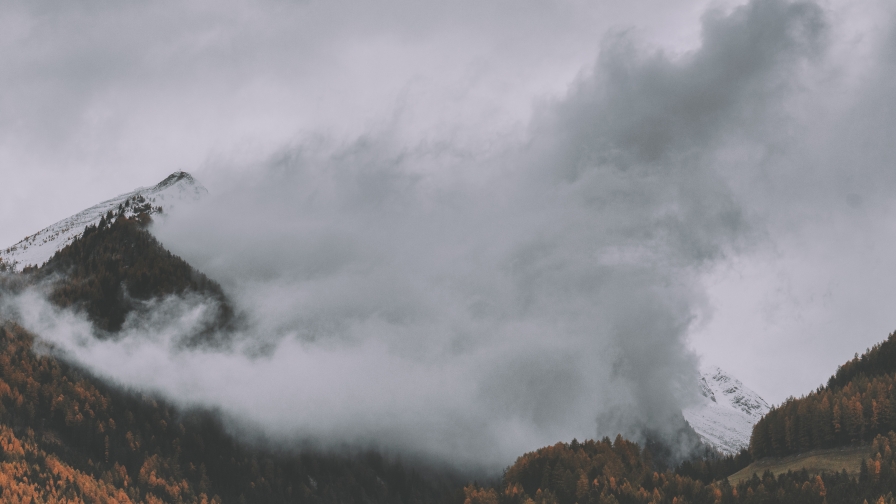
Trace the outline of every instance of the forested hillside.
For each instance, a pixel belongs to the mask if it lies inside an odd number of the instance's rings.
[[[875,345],[859,357],[858,353],[853,359],[838,367],[837,372],[828,380],[827,389],[836,389],[846,385],[855,378],[862,376],[870,377],[891,374],[896,372],[896,333],[893,333],[884,341]]]
[[[623,439],[562,443],[521,456],[506,472],[500,488],[465,487],[467,503],[511,504],[550,503],[566,504],[651,503],[895,503],[893,492],[896,486],[896,338],[895,332],[887,340],[841,366],[825,386],[800,399],[791,399],[773,409],[755,425],[749,451],[725,458],[707,457],[685,461],[673,470],[662,470],[655,465],[650,453]],[[851,476],[844,471],[814,475],[804,470],[776,475],[768,472],[732,486],[726,478],[758,458],[787,455],[818,449],[870,443],[870,458],[863,462],[859,476]]]
[[[896,462],[892,453],[896,445],[896,433],[874,439],[872,458],[858,479],[842,473],[812,475],[804,471],[787,473],[776,477],[769,472],[733,486],[726,479],[708,483],[674,471],[658,471],[653,467],[650,455],[625,439],[561,443],[523,455],[506,471],[500,488],[485,488],[469,484],[464,490],[467,504],[653,504],[658,503],[681,504],[761,503],[852,504],[877,503],[896,504],[892,491],[896,486]]]
[[[401,503],[458,501],[462,481],[445,475],[427,478],[398,462],[373,453],[340,456],[250,447],[229,436],[216,416],[203,411],[180,411],[158,399],[112,387],[52,356],[52,349],[44,348],[37,354],[35,337],[13,324],[0,326],[0,498],[4,502],[64,502],[241,502],[256,503],[297,502],[388,502]]]
[[[896,333],[885,341],[839,367],[826,386],[798,399],[792,398],[772,410],[755,425],[752,437],[750,450],[754,457],[781,456],[822,448],[869,443],[878,435],[886,435],[896,429]]]
[[[219,337],[235,324],[236,319],[233,308],[218,284],[193,268],[182,259],[166,250],[145,228],[150,219],[146,213],[140,213],[131,219],[125,216],[122,210],[119,215],[109,214],[101,220],[98,226],[88,226],[82,236],[55,254],[45,265],[38,269],[26,269],[25,273],[33,276],[37,281],[52,281],[50,300],[60,306],[83,310],[99,330],[98,335],[113,333],[121,329],[129,313],[140,308],[142,302],[155,298],[193,293],[214,301],[218,312],[216,318],[187,343],[208,343],[214,337]]]
[[[372,452],[331,455],[292,447],[258,446],[239,441],[227,432],[218,415],[204,410],[182,411],[156,398],[108,384],[55,356],[54,349],[12,322],[0,322],[0,493],[2,502],[112,502],[221,502],[225,503],[356,502],[433,503],[462,501],[462,480],[450,470],[423,474],[397,460]],[[36,284],[48,284],[50,300],[60,306],[83,311],[99,329],[97,336],[108,337],[121,329],[128,315],[143,308],[145,301],[166,296],[200,295],[220,306],[217,321],[188,344],[217,343],[210,335],[225,334],[237,321],[230,304],[220,286],[168,251],[145,229],[150,219],[144,212],[129,219],[121,208],[118,214],[107,214],[97,226],[88,227],[80,237],[54,255],[43,267],[4,277],[4,287],[15,291]]]
[[[640,503],[896,503],[891,492],[896,486],[896,364],[896,336],[840,367],[826,387],[773,409],[755,426],[750,451],[723,458],[710,454],[667,469],[668,447],[652,443],[647,449],[624,439],[562,443],[525,454],[507,469],[499,487],[468,485],[453,470],[425,471],[375,453],[333,454],[246,444],[229,435],[219,417],[208,411],[181,411],[154,397],[116,388],[65,362],[34,335],[9,321],[0,326],[0,494],[3,502],[200,502],[348,502],[533,504]],[[99,327],[98,337],[111,337],[125,325],[128,316],[145,308],[150,300],[168,296],[200,295],[219,305],[218,317],[189,344],[221,343],[211,338],[234,328],[239,320],[220,286],[162,247],[145,228],[149,217],[141,213],[130,219],[122,212],[106,216],[40,268],[5,277],[7,286],[48,285],[51,302],[82,311]],[[801,471],[776,476],[769,472],[731,486],[726,477],[761,457],[870,442],[872,455],[857,478],[844,472],[816,475]]]
[[[29,333],[9,323],[0,330],[0,446],[3,450],[0,466],[0,498],[5,502],[25,502],[30,497],[43,502],[440,502],[506,504],[551,503],[813,503],[896,502],[890,493],[896,483],[895,434],[873,440],[873,455],[859,479],[842,474],[811,475],[803,472],[774,476],[767,474],[733,486],[714,478],[744,463],[734,457],[708,462],[699,460],[674,470],[658,470],[649,452],[624,439],[562,443],[523,455],[507,471],[499,488],[468,486],[461,491],[462,479],[446,473],[424,476],[406,466],[373,453],[341,456],[291,452],[249,447],[230,437],[213,414],[197,411],[181,412],[157,399],[112,387],[57,359]]]

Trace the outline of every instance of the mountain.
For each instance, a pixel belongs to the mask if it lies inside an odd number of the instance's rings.
[[[505,471],[501,482],[491,488],[472,484],[464,488],[464,504],[761,504],[827,504],[896,504],[893,491],[896,486],[896,434],[876,437],[867,451],[868,459],[861,463],[863,468],[858,476],[842,471],[814,473],[798,467],[780,474],[766,472],[733,482],[726,478],[738,470],[734,459],[749,455],[745,452],[737,457],[711,458],[688,464],[687,469],[663,470],[654,464],[650,452],[622,438],[559,443],[522,455]]]
[[[99,379],[60,357],[52,346],[13,323],[0,323],[0,503],[189,503],[193,504],[292,503],[324,504],[336,502],[426,504],[460,504],[464,500],[456,496],[464,480],[455,472],[426,468],[422,463],[409,467],[396,458],[369,451],[328,453],[256,439],[247,444],[229,433],[219,415],[201,409],[181,410],[157,397],[123,389]]]
[[[892,436],[896,440],[896,380],[896,332],[884,341],[840,366],[827,385],[798,398],[790,398],[769,411],[755,426],[751,439],[750,450],[754,458],[790,456],[816,450],[866,445],[873,442],[877,435]]]
[[[769,405],[756,393],[748,388],[738,379],[716,366],[707,366],[701,369],[701,398],[699,403],[682,411],[685,418],[702,439],[726,455],[732,455],[749,446],[750,438],[754,426],[769,409]]]
[[[169,252],[144,228],[151,218],[145,212],[129,218],[123,209],[118,216],[108,212],[98,224],[89,226],[67,246],[56,253],[39,269],[26,268],[21,276],[46,286],[50,301],[62,308],[69,308],[86,313],[93,323],[96,335],[101,338],[110,336],[121,330],[129,315],[133,313],[147,315],[153,310],[149,300],[174,297],[184,302],[188,296],[197,295],[204,299],[208,310],[195,334],[188,336],[181,343],[191,346],[206,344],[218,345],[224,342],[224,336],[235,328],[236,318],[231,303],[220,286],[176,255]]]
[[[501,483],[490,488],[471,484],[464,488],[465,504],[528,504],[533,502],[554,504],[685,503],[697,504],[742,503],[795,503],[896,504],[896,332],[885,341],[839,367],[826,386],[770,409],[764,400],[725,371],[713,366],[701,369],[703,401],[684,412],[686,419],[705,440],[730,453],[744,445],[743,433],[747,432],[750,448],[725,457],[711,456],[685,461],[673,470],[659,469],[651,451],[622,439],[560,443],[525,454],[506,470]]]
[[[110,212],[117,215],[121,212],[128,217],[133,217],[141,213],[149,215],[165,213],[177,206],[187,202],[198,200],[207,194],[205,187],[186,172],[179,171],[172,174],[154,186],[139,188],[95,205],[45,228],[9,247],[0,251],[0,263],[8,269],[21,272],[26,266],[41,266],[55,254],[81,236],[87,227],[98,225],[101,219]]]
[[[729,455],[690,459],[673,468],[662,462],[662,451],[621,438],[558,443],[520,456],[495,488],[461,484],[473,476],[427,462],[344,448],[322,453],[303,440],[285,445],[241,429],[251,442],[231,434],[236,426],[216,413],[199,408],[183,409],[149,393],[127,390],[96,377],[13,321],[0,321],[0,502],[17,502],[326,503],[330,502],[484,504],[684,503],[825,502],[896,504],[892,491],[896,481],[896,335],[840,367],[828,386],[770,410],[763,399],[717,366],[701,369],[702,402],[682,413],[699,437]],[[219,301],[223,311],[208,335],[235,322],[226,296],[220,286],[165,249],[145,228],[152,217],[207,193],[190,175],[179,171],[157,185],[111,199],[42,231],[2,253],[18,273],[0,275],[0,280],[16,288],[39,284],[56,305],[86,312],[101,333],[111,333],[152,298],[198,294]],[[807,471],[804,465],[782,473],[768,472],[734,481],[726,479],[754,462],[819,448],[835,448],[849,445],[864,446],[858,473]],[[202,332],[187,345],[208,343]],[[15,294],[15,290],[0,289],[0,296]]]
[[[293,443],[268,441],[263,434],[202,408],[179,408],[150,393],[128,390],[92,375],[53,346],[10,320],[0,320],[0,502],[99,502],[194,503],[198,504],[307,502],[456,503],[463,479],[457,471],[418,461],[411,465],[399,457],[361,449],[324,451],[309,447],[315,440],[295,439]],[[137,190],[102,203],[31,236],[6,253],[16,272],[0,275],[0,298],[37,285],[55,305],[85,313],[93,324],[97,338],[114,337],[133,313],[152,308],[151,299],[200,297],[217,305],[216,317],[182,342],[185,346],[203,346],[208,352],[219,351],[236,318],[222,287],[166,249],[148,232],[147,223],[176,205],[202,197],[207,192],[188,174],[179,171],[153,187]],[[230,433],[237,428],[248,440]]]
[[[142,188],[103,202],[43,230],[6,250],[7,262],[23,281],[29,284],[41,284],[53,304],[85,313],[93,324],[95,335],[100,338],[112,337],[123,328],[129,316],[150,313],[153,299],[176,297],[186,301],[188,296],[201,296],[207,306],[206,315],[194,334],[187,335],[180,343],[188,346],[205,345],[220,346],[236,326],[237,318],[231,303],[218,284],[163,247],[146,228],[154,216],[164,215],[179,205],[197,200],[207,194],[207,190],[188,173],[176,172],[154,186]]]

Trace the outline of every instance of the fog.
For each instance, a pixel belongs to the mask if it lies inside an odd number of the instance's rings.
[[[593,46],[583,48],[578,37],[588,22],[567,9],[530,5],[484,12],[470,19],[401,9],[414,20],[383,21],[377,11],[346,31],[345,38],[396,44],[395,67],[379,66],[367,92],[347,75],[332,79],[353,93],[303,80],[306,72],[327,72],[328,56],[352,53],[322,50],[296,60],[316,63],[314,71],[292,67],[297,88],[315,91],[327,105],[316,109],[283,88],[233,124],[191,132],[188,120],[174,130],[196,139],[179,157],[210,191],[208,199],[158,220],[151,229],[164,245],[221,284],[246,320],[231,349],[186,349],[177,343],[213,311],[201,297],[161,299],[127,321],[119,339],[98,341],[85,318],[47,304],[39,288],[3,298],[3,313],[54,344],[63,355],[118,383],[162,394],[181,405],[217,408],[234,424],[283,441],[372,447],[498,470],[526,451],[556,442],[621,434],[641,442],[648,433],[682,449],[680,410],[697,400],[698,352],[733,371],[773,400],[799,392],[780,387],[782,375],[813,387],[864,342],[882,340],[890,294],[885,280],[893,250],[894,127],[892,18],[870,2],[863,11],[835,4],[756,0],[737,6],[689,6],[695,29],[630,29],[630,24],[595,23]],[[463,61],[462,39],[521,45],[484,58],[501,78],[479,86],[469,73],[453,86],[414,86],[386,101],[410,68],[430,69]],[[208,144],[232,138],[268,111],[285,122],[254,129],[248,143],[214,149]],[[235,64],[204,58],[209,67],[184,67],[224,79],[253,51],[234,50]],[[190,117],[222,116],[197,93],[198,106],[184,107]],[[574,28],[568,40],[542,46],[537,41],[563,31],[538,20]],[[246,8],[246,30],[253,33],[268,17]],[[329,21],[335,13],[311,2],[308,18]],[[868,320],[851,323],[848,315],[880,302]],[[813,301],[827,289],[841,296],[826,305]],[[148,93],[187,99],[159,84]],[[374,64],[360,53],[347,68]],[[654,13],[641,19],[646,27],[662,25]],[[621,17],[636,25],[639,11],[632,8]],[[513,85],[528,67],[538,76]],[[483,27],[499,27],[494,38],[482,38]],[[793,364],[796,354],[805,354],[808,368]],[[147,130],[161,135],[166,126],[151,122]],[[384,22],[395,39],[379,37]],[[576,68],[581,53],[597,55]],[[860,339],[843,338],[845,331],[863,332]],[[526,37],[522,25],[544,30]],[[319,33],[331,46],[339,35]],[[838,313],[836,329],[822,328]]]

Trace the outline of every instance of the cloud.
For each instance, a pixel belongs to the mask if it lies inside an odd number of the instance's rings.
[[[261,356],[171,350],[169,342],[200,309],[189,303],[161,304],[184,312],[130,323],[126,336],[118,342],[86,342],[83,324],[61,323],[33,295],[21,302],[39,307],[23,311],[27,324],[98,371],[131,385],[153,388],[182,401],[216,406],[285,437],[365,441],[455,460],[504,464],[523,451],[561,439],[623,433],[639,439],[644,430],[672,436],[681,425],[679,411],[695,398],[696,357],[686,344],[689,327],[702,306],[697,275],[750,234],[750,229],[720,171],[720,154],[732,137],[747,135],[758,145],[798,73],[792,69],[821,51],[825,31],[822,11],[811,4],[756,0],[731,12],[706,14],[701,47],[675,56],[641,46],[630,33],[610,34],[592,71],[578,79],[563,98],[541,103],[525,139],[482,151],[445,141],[408,144],[388,126],[347,142],[319,139],[290,146],[250,168],[206,172],[214,195],[207,204],[176,215],[155,230],[164,243],[224,284],[251,319],[246,341],[269,347]]]
[[[892,89],[894,10],[871,2],[860,9],[839,9],[829,18],[828,48],[794,91],[789,102],[780,108],[787,115],[765,134],[779,139],[744,161],[729,176],[735,199],[753,222],[762,222],[765,243],[752,252],[723,263],[705,279],[710,297],[717,300],[714,318],[694,335],[694,345],[762,393],[770,401],[779,402],[791,395],[799,396],[825,382],[838,365],[886,337],[895,328],[890,307],[896,300],[889,282],[894,273],[890,259],[896,248],[892,230],[895,150],[890,140],[896,128],[892,113],[896,98]]]
[[[730,362],[741,357],[723,330],[764,344],[754,361],[779,359],[768,355],[773,342],[737,331],[762,312],[746,301],[767,302],[785,269],[802,287],[825,278],[814,273],[831,264],[845,282],[864,251],[839,242],[885,232],[884,218],[849,213],[889,209],[891,114],[892,51],[870,51],[864,71],[842,60],[847,31],[835,13],[810,2],[754,0],[732,8],[715,7],[703,13],[701,37],[693,48],[658,46],[625,26],[607,31],[596,60],[558,92],[556,84],[533,84],[513,99],[499,96],[530,63],[563,53],[556,45],[503,67],[483,86],[469,64],[463,39],[525,43],[510,55],[539,50],[541,37],[528,38],[501,19],[500,7],[477,21],[502,28],[494,39],[474,21],[410,9],[394,22],[388,9],[349,22],[316,3],[310,35],[324,37],[323,49],[297,49],[296,60],[262,57],[263,39],[235,50],[233,63],[204,56],[188,72],[208,72],[209,100],[189,85],[201,106],[184,111],[201,119],[220,104],[227,78],[246,79],[287,64],[290,79],[259,79],[261,88],[282,90],[258,116],[281,107],[296,115],[316,109],[307,123],[254,131],[265,141],[234,156],[218,150],[197,174],[212,194],[206,204],[172,215],[153,229],[164,244],[221,283],[249,318],[237,352],[186,351],[173,343],[203,311],[203,299],[160,301],[156,318],[133,318],[121,341],[91,341],[84,323],[28,294],[10,301],[27,325],[92,369],[124,384],[156,390],[179,402],[215,407],[278,438],[373,444],[454,461],[502,467],[524,451],[561,440],[623,433],[638,440],[647,432],[675,439],[682,408],[695,399],[696,356],[689,338],[714,330],[703,342],[727,342]],[[319,119],[341,107],[305,108],[302,93],[284,91],[293,80],[298,89],[367,108]],[[464,75],[448,87],[408,85],[408,93],[393,93],[418,65],[423,76]],[[541,16],[575,25],[566,14],[529,5],[507,14],[534,23]],[[197,50],[236,33],[226,23],[196,34]],[[774,309],[787,312],[799,303],[774,298]],[[288,42],[286,27],[274,25],[272,40]],[[837,236],[823,229],[833,221],[851,229]],[[154,83],[149,90],[179,99],[168,87]],[[209,129],[211,138],[243,138],[221,130]],[[495,65],[505,53],[496,49],[482,60]],[[724,273],[743,264],[750,279]],[[339,67],[333,80],[309,77]],[[252,127],[247,115],[234,113],[239,127]],[[201,133],[196,142],[204,157],[210,150]],[[739,306],[748,312],[729,319],[725,311]],[[858,176],[845,177],[844,164],[857,167]],[[713,326],[712,310],[729,325]],[[846,251],[846,267],[830,257]],[[411,49],[421,40],[431,52]]]
[[[8,246],[41,228],[109,197],[161,179],[176,169],[192,170],[210,159],[252,158],[309,135],[324,134],[344,141],[389,124],[402,137],[471,146],[500,140],[528,121],[531,98],[558,93],[593,56],[599,34],[611,26],[638,26],[649,39],[683,47],[697,43],[695,16],[706,0],[604,2],[586,3],[571,0],[506,2],[385,0],[371,6],[349,1],[231,0],[186,4],[170,1],[105,4],[89,1],[74,4],[10,1],[0,7],[0,89],[0,175],[7,189],[0,201],[0,246]]]

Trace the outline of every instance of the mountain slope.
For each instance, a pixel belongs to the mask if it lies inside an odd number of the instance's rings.
[[[748,447],[753,427],[769,409],[769,405],[756,393],[745,386],[740,381],[716,366],[708,366],[701,369],[701,398],[700,403],[682,411],[685,418],[702,439],[726,455],[733,455]]]
[[[154,397],[120,389],[100,380],[57,357],[54,350],[14,323],[0,324],[0,502],[96,502],[201,503],[370,502],[419,503],[453,502],[462,480],[448,471],[427,476],[394,460],[372,452],[331,454],[273,445],[260,441],[254,445],[243,443],[227,433],[220,418],[205,410],[182,411]]]
[[[143,226],[148,218],[144,212],[130,219],[122,213],[115,218],[111,213],[101,219],[98,226],[88,226],[78,238],[58,252],[37,271],[25,268],[37,282],[50,282],[49,299],[58,306],[65,308],[69,307],[86,312],[101,335],[121,329],[128,315],[145,309],[146,302],[152,299],[170,296],[198,295],[205,299],[210,310],[203,328],[186,343],[196,344],[220,334],[217,330],[232,328],[235,318],[231,304],[218,284],[193,268],[182,259],[166,250]]]
[[[873,503],[894,504],[893,489],[896,484],[896,434],[877,437],[868,452],[869,458],[857,476],[843,472],[828,472],[817,475],[804,470],[796,470],[777,475],[771,472],[744,478],[734,483],[725,478],[706,480],[689,476],[678,471],[660,471],[652,464],[649,451],[623,439],[560,443],[525,454],[506,470],[501,484],[492,489],[469,484],[464,490],[467,504],[680,504],[756,504],[760,503],[779,504],[803,503],[812,504],[858,504]]]
[[[168,212],[175,207],[184,203],[197,200],[207,194],[207,190],[187,172],[177,171],[153,187],[140,188],[100,203],[47,227],[11,246],[0,250],[0,264],[14,271],[21,271],[28,266],[41,266],[57,252],[81,236],[88,226],[96,226],[110,211],[118,216],[120,210],[128,217],[133,217],[142,212],[149,215]]]
[[[893,361],[896,333],[893,333],[887,340],[841,366],[826,387],[822,387],[800,398],[791,398],[772,409],[754,427],[750,448],[755,459],[769,456],[780,457],[816,450],[868,444],[878,435],[886,435],[896,429],[896,365]]]
[[[74,502],[347,502],[548,504],[776,502],[895,502],[890,492],[896,483],[896,434],[873,435],[890,427],[896,417],[896,389],[891,376],[868,378],[867,374],[885,371],[889,346],[847,368],[850,381],[825,397],[839,400],[832,413],[842,424],[803,420],[795,399],[762,418],[755,428],[754,445],[768,450],[791,449],[786,443],[814,442],[814,426],[823,425],[822,435],[840,426],[844,437],[858,442],[874,440],[857,476],[839,472],[818,475],[802,471],[747,477],[734,486],[714,474],[730,475],[749,452],[722,459],[712,457],[689,464],[694,475],[681,470],[663,470],[655,451],[621,439],[562,443],[521,456],[507,471],[498,490],[469,485],[459,495],[457,474],[446,470],[416,471],[376,453],[323,453],[271,445],[262,439],[248,445],[228,433],[218,415],[203,410],[183,411],[153,397],[115,387],[66,362],[55,350],[13,323],[0,323],[0,502]],[[55,303],[86,310],[93,320],[110,330],[144,299],[193,293],[225,299],[218,286],[162,247],[143,227],[160,205],[140,193],[110,207],[84,228],[68,227],[74,236],[40,268],[27,268],[28,274],[3,275],[21,282],[50,282]],[[698,434],[721,450],[741,445],[743,431],[768,409],[766,402],[720,368],[703,369],[703,403],[684,413]],[[176,173],[163,182],[162,193],[190,176]],[[51,250],[62,241],[40,241],[37,249]]]
[[[713,457],[686,461],[673,471],[656,471],[650,452],[622,439],[561,443],[523,455],[506,472],[501,485],[493,489],[470,485],[464,489],[468,504],[526,504],[531,502],[564,504],[649,503],[814,503],[895,504],[896,469],[896,373],[891,359],[896,334],[840,368],[831,385],[800,399],[791,399],[770,411],[766,402],[736,379],[715,366],[702,369],[703,402],[685,412],[685,416],[698,433],[711,443],[714,435],[721,449],[726,441],[740,441],[744,427],[755,422],[749,450],[722,458]],[[782,459],[764,458],[795,453],[799,455]],[[816,449],[850,446],[854,447],[823,450]]]
[[[424,478],[418,470],[429,465],[406,468],[397,460],[377,453],[348,450],[333,455],[300,448],[298,439],[293,446],[269,443],[258,433],[251,433],[252,444],[230,435],[218,415],[202,409],[182,411],[152,396],[118,388],[65,361],[64,355],[14,323],[0,321],[0,502],[217,502],[368,502],[429,503],[453,501],[462,482],[453,471],[433,470]],[[228,301],[220,286],[168,251],[145,228],[151,213],[160,213],[158,202],[177,202],[173,195],[191,194],[192,178],[180,172],[142,194],[133,193],[92,207],[90,224],[79,230],[73,223],[86,221],[73,218],[56,227],[68,229],[70,240],[38,268],[24,268],[23,272],[0,276],[9,289],[0,289],[0,297],[37,285],[57,305],[85,311],[101,335],[116,331],[131,313],[153,305],[145,301],[161,297],[174,297],[176,301],[195,294],[223,308],[217,320],[225,325],[233,320]],[[42,254],[64,243],[61,231],[56,240],[37,241]],[[205,343],[204,336],[224,334],[217,325],[186,344]]]
[[[875,345],[860,356],[856,354],[854,358],[839,366],[836,373],[829,378],[826,389],[834,390],[843,387],[861,376],[870,377],[896,373],[896,333],[891,333],[886,340]]]

